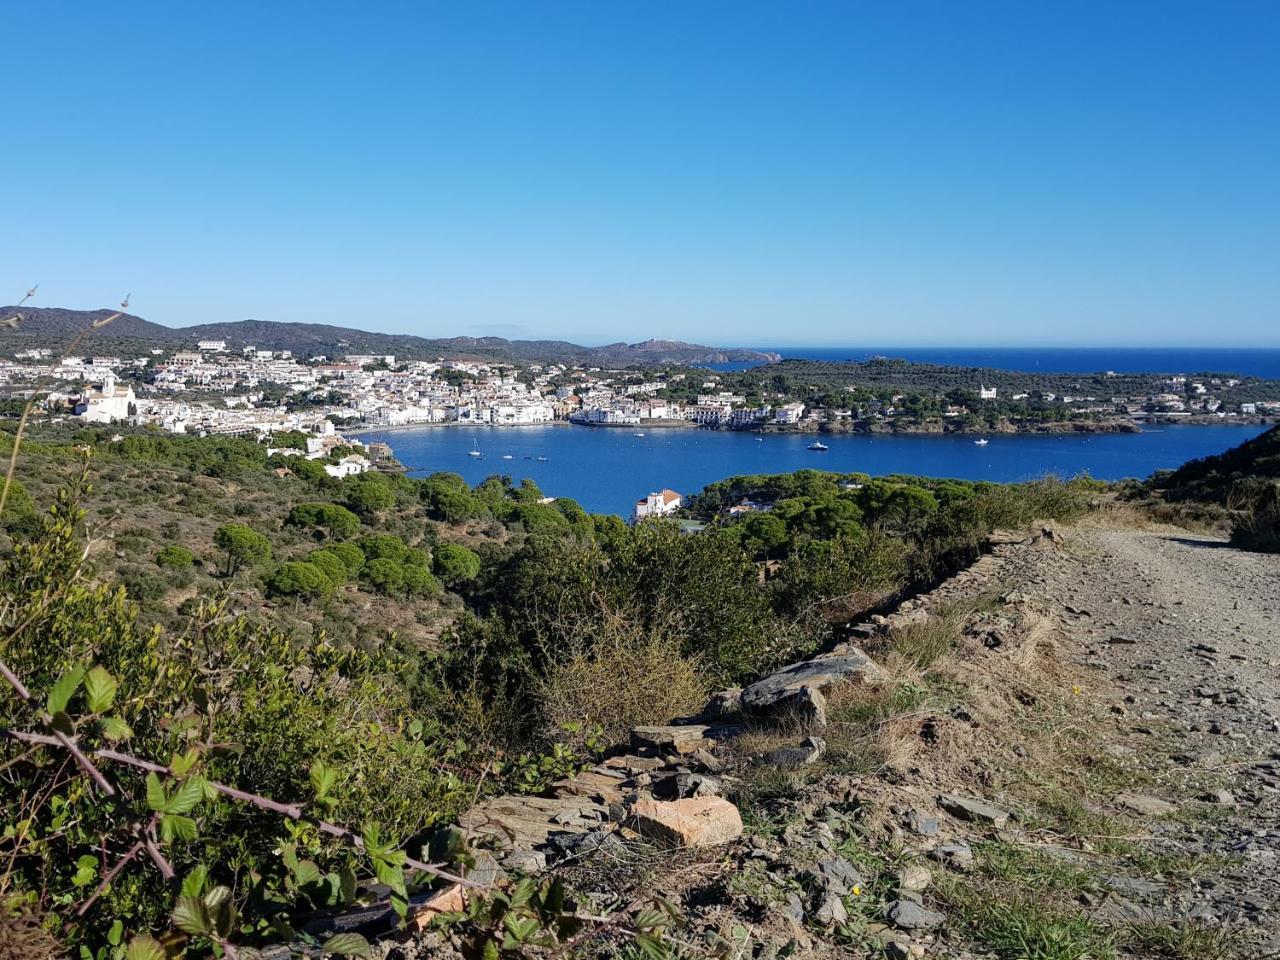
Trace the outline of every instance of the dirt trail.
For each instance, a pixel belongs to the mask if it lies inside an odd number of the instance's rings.
[[[1162,843],[1215,864],[1193,883],[1165,898],[1164,906],[1177,916],[1238,926],[1260,956],[1280,956],[1280,758],[1280,556],[1242,552],[1215,538],[1183,533],[1078,529],[1067,531],[1056,557],[1036,554],[1027,565],[1024,591],[1060,612],[1064,654],[1098,676],[1100,688],[1116,692],[1116,728],[1101,739],[1108,752],[1125,757],[1154,779],[1142,792],[1173,804],[1173,810],[1151,818],[1150,829]]]

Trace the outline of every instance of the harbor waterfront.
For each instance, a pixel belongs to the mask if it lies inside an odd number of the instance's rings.
[[[617,428],[592,428],[554,424],[519,427],[432,427],[356,433],[360,440],[386,442],[413,477],[450,470],[474,484],[495,473],[534,480],[547,496],[573,497],[588,511],[628,516],[635,501],[654,489],[671,488],[688,495],[715,481],[739,474],[780,473],[806,468],[877,475],[902,474],[996,481],[1019,481],[1051,473],[1066,477],[1084,473],[1105,481],[1142,476],[1233,447],[1268,429],[1258,425],[1178,425],[1154,427],[1130,434],[992,435],[988,444],[976,444],[974,435],[821,435],[827,451],[809,451],[814,435],[798,433],[761,434],[724,430],[643,428],[643,432]]]

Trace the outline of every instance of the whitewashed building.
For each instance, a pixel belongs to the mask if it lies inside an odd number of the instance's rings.
[[[682,496],[676,491],[669,489],[664,489],[657,492],[651,492],[644,498],[637,501],[634,508],[634,521],[638,522],[644,519],[666,517],[675,513],[682,504]]]

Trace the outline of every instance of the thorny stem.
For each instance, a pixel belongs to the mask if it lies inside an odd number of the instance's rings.
[[[83,917],[97,900],[105,891],[121,870],[129,863],[144,849],[143,841],[138,841],[119,859],[103,877],[94,892],[76,911],[77,917]]]
[[[299,820],[304,816],[302,806],[294,804],[284,804],[266,797],[212,781],[206,781],[212,789],[234,799]],[[171,770],[163,765],[105,748],[94,751],[94,758],[113,761],[166,776],[172,776]],[[474,888],[484,888],[484,885],[447,871],[437,864],[430,864],[406,856],[405,865],[445,880]],[[347,828],[318,819],[315,823],[320,832],[348,841],[355,847],[364,849],[362,837]],[[51,745],[64,745],[55,736],[12,730],[3,730],[4,735],[23,742]]]

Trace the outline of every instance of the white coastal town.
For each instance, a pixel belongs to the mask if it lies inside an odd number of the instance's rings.
[[[296,357],[291,351],[245,347],[234,351],[222,340],[201,340],[190,349],[150,349],[136,356],[98,355],[57,357],[47,348],[28,348],[0,361],[0,390],[7,401],[35,398],[50,418],[75,417],[86,423],[151,427],[174,433],[260,435],[294,429],[318,433],[449,424],[515,426],[562,422],[601,427],[688,426],[733,429],[793,429],[906,428],[928,422],[939,428],[976,416],[1017,418],[1020,411],[1040,410],[1040,420],[1224,420],[1268,417],[1280,413],[1280,398],[1235,398],[1240,378],[1170,375],[1131,395],[1061,394],[1033,388],[1005,392],[981,383],[973,393],[845,389],[840,403],[829,393],[822,402],[764,388],[751,395],[722,388],[721,375],[702,369],[611,370],[558,363],[518,363],[472,359],[404,359],[382,354]]]

